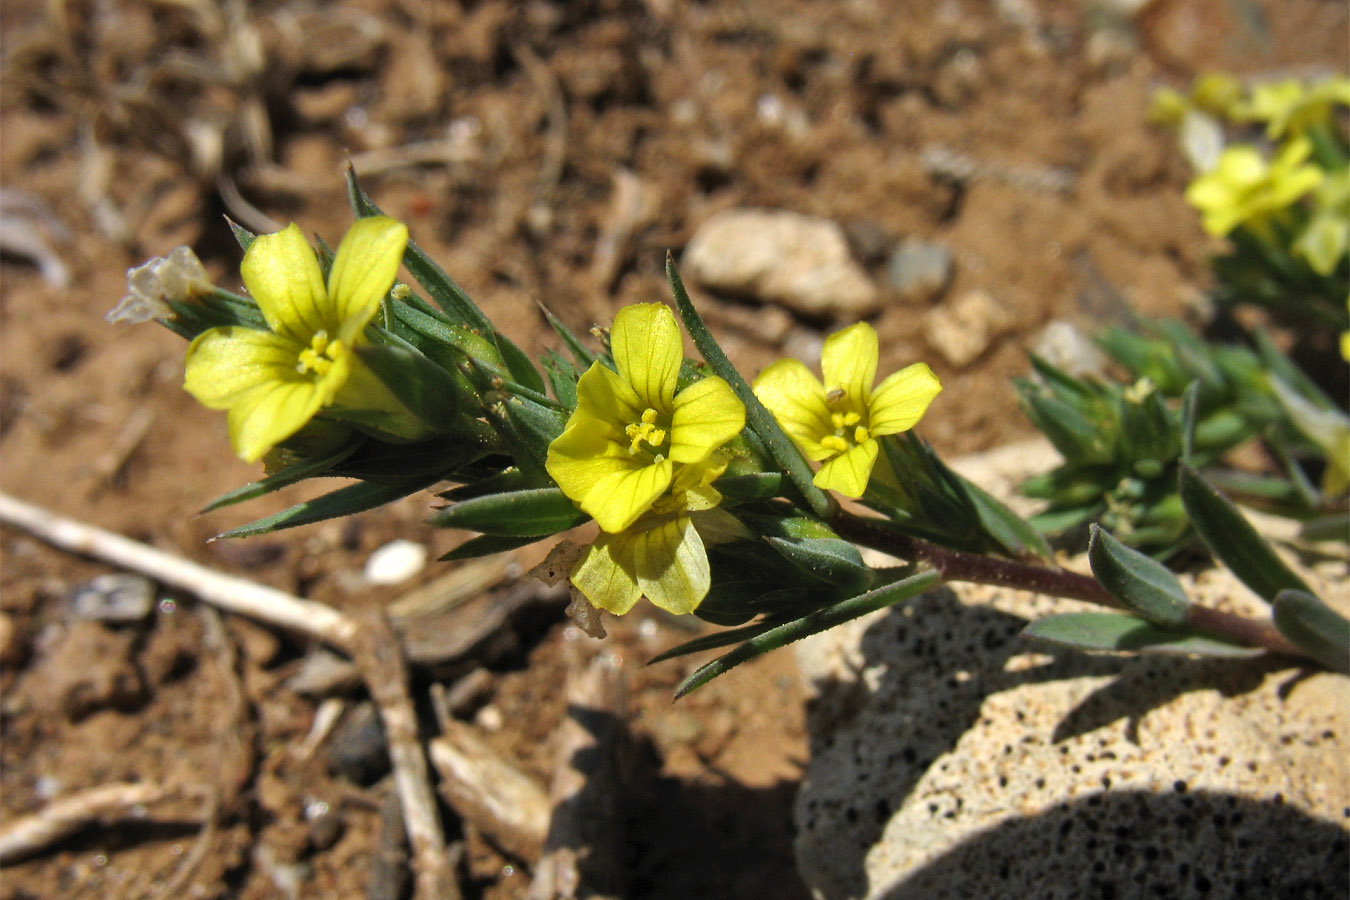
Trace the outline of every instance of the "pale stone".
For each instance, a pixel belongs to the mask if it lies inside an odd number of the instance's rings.
[[[960,584],[800,642],[799,665],[816,694],[809,717],[811,757],[796,804],[798,866],[817,898],[880,898],[1281,897],[1345,896],[1350,886],[1347,825],[1350,820],[1350,679],[1275,659],[1231,661],[1155,656],[1091,655],[1034,645],[1018,636],[1028,619],[1091,606],[996,588]],[[1221,568],[1182,578],[1198,602],[1259,615],[1265,606]],[[1343,611],[1350,609],[1342,552],[1333,565],[1304,573],[1315,591]],[[1041,441],[998,459],[1053,460]],[[989,487],[981,472],[965,465],[964,474]]]
[[[987,350],[995,337],[1006,330],[1012,322],[1012,316],[987,292],[977,289],[965,293],[948,304],[936,307],[925,314],[923,323],[924,335],[931,347],[953,366],[962,367],[975,360]]]
[[[373,552],[366,562],[363,573],[365,580],[371,584],[390,585],[401,583],[421,571],[426,565],[428,554],[427,546],[411,541],[399,539],[385,544]]]
[[[714,215],[698,229],[683,254],[682,269],[685,276],[712,290],[779,304],[804,315],[816,317],[859,318],[877,310],[879,303],[879,291],[852,257],[842,228],[827,220],[779,210],[729,209]]]

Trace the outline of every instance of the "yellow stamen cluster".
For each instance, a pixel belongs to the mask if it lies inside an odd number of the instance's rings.
[[[330,340],[326,330],[320,329],[313,335],[309,347],[299,352],[296,370],[302,374],[312,372],[321,377],[327,375],[334,361],[341,356],[343,346],[341,340]]]
[[[625,427],[625,434],[631,441],[628,453],[636,456],[644,442],[656,452],[665,442],[667,434],[664,429],[657,427],[658,412],[654,409],[648,406],[641,415],[640,422],[630,424]],[[657,461],[664,458],[661,454],[657,453]]]

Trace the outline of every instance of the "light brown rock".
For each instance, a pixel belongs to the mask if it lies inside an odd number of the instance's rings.
[[[715,214],[697,230],[682,258],[682,274],[713,291],[749,297],[763,302],[780,304],[800,314],[813,317],[860,318],[877,310],[880,294],[863,269],[852,259],[843,229],[828,220],[780,210],[732,209]]]

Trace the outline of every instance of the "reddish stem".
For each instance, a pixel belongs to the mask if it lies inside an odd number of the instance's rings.
[[[939,572],[944,582],[959,581],[1000,586],[1089,602],[1117,609],[1127,609],[1101,586],[1093,577],[1065,570],[954,550],[903,534],[875,520],[841,514],[830,523],[840,537],[904,559],[926,562]],[[1242,645],[1260,647],[1277,653],[1305,657],[1305,653],[1281,634],[1270,621],[1262,621],[1207,607],[1191,604],[1187,616],[1187,624],[1207,633]]]

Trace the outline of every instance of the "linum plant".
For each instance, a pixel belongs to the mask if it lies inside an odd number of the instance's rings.
[[[261,237],[234,227],[245,253],[241,271],[249,297],[211,286],[188,250],[129,272],[132,291],[114,317],[135,321],[154,317],[190,341],[185,386],[206,405],[227,410],[231,440],[238,455],[264,461],[266,476],[213,502],[213,510],[316,476],[342,476],[355,482],[224,534],[239,538],[354,513],[436,486],[446,503],[430,517],[436,525],[479,533],[445,556],[451,560],[502,552],[567,533],[535,573],[571,582],[573,620],[602,637],[601,611],[621,616],[643,598],[675,615],[691,614],[725,628],[679,646],[659,658],[736,645],[689,675],[676,690],[680,695],[764,652],[953,581],[986,582],[1088,600],[1125,611],[1041,619],[1029,631],[1069,646],[1246,656],[1275,650],[1346,670],[1350,625],[1313,596],[1213,489],[1183,465],[1183,495],[1202,534],[1215,537],[1215,552],[1275,607],[1275,622],[1243,618],[1192,604],[1169,571],[1099,530],[1090,556],[1095,577],[1057,567],[1040,532],[946,465],[912,430],[942,389],[929,367],[918,362],[877,381],[878,341],[870,325],[855,324],[826,339],[820,379],[799,361],[778,361],[749,383],[723,354],[667,260],[676,311],[704,360],[686,359],[676,317],[664,303],[630,305],[589,345],[545,312],[567,353],[546,351],[536,364],[504,335],[397,222],[383,215],[349,173],[349,196],[357,221],[334,253],[321,241],[315,254],[294,227]],[[869,565],[859,551],[866,546],[891,554],[894,565]],[[399,262],[416,284],[397,281]],[[840,494],[867,508],[840,505]]]

